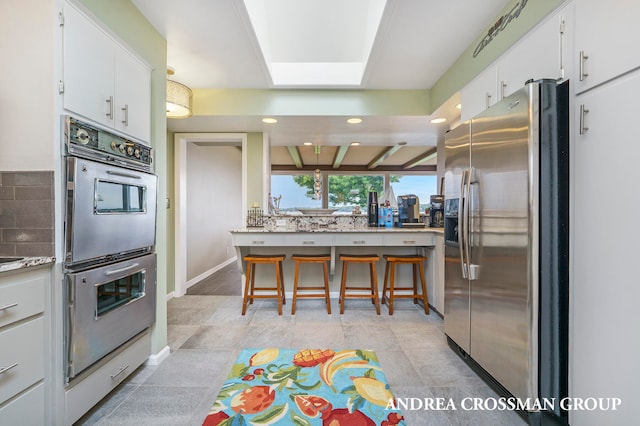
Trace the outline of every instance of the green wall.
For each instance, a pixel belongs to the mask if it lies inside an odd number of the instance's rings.
[[[455,93],[461,89],[530,30],[542,19],[562,4],[566,0],[514,0],[509,3],[494,20],[487,25],[485,29],[436,83],[430,90],[430,103],[433,108],[430,113],[434,111]],[[513,19],[502,31],[498,33],[488,45],[474,58],[473,53],[480,42],[499,18],[518,6],[522,2],[526,3],[517,18]]]
[[[265,174],[263,139],[263,133],[253,132],[247,134],[247,152],[246,156],[247,160],[246,169],[247,189],[246,197],[247,209],[251,206],[253,202],[257,202],[264,210],[267,206],[262,206],[262,201],[264,196],[265,186],[264,178]]]

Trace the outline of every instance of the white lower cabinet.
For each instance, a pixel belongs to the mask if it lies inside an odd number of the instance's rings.
[[[44,384],[41,383],[21,395],[0,408],[0,425],[40,426],[45,425],[45,395]]]
[[[638,377],[638,354],[640,350],[640,334],[634,328],[634,315],[640,295],[636,269],[640,229],[634,223],[640,207],[637,185],[640,180],[640,145],[637,140],[635,94],[640,93],[640,71],[636,71],[575,97],[575,115],[573,178],[574,203],[571,233],[573,237],[571,258],[573,262],[571,289],[571,322],[570,395],[579,398],[616,397],[623,401],[616,411],[596,411],[575,410],[570,413],[570,423],[576,425],[631,424],[638,423],[634,402],[638,397],[636,381],[630,377]]]
[[[0,276],[0,425],[42,425],[46,416],[46,406],[44,398],[45,368],[45,355],[51,352],[50,348],[45,347],[45,289],[50,283],[50,268],[34,268],[21,271],[3,272]]]
[[[100,364],[85,377],[80,377],[69,386],[65,393],[65,409],[66,417],[65,424],[71,425],[109,393],[136,369],[145,362],[150,352],[150,333],[147,332],[117,350],[115,356]]]

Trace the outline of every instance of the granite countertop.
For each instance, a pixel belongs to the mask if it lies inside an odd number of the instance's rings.
[[[16,260],[10,262],[0,263],[0,273],[4,272],[13,271],[29,268],[31,267],[49,264],[55,262],[55,257],[38,256],[30,257],[25,257],[21,258],[18,256],[4,256],[7,257],[16,257]]]
[[[422,228],[377,227],[365,228],[340,228],[338,229],[322,227],[310,229],[299,229],[301,230],[285,228],[263,228],[255,227],[234,229],[229,232],[234,233],[396,233],[419,232],[425,232],[444,233],[443,228],[432,228],[427,226]]]

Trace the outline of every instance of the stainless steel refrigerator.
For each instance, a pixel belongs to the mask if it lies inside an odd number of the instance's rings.
[[[559,399],[567,396],[569,207],[569,140],[568,82],[557,84],[555,80],[530,81],[522,89],[446,134],[445,186],[445,301],[444,328],[450,345],[504,396],[525,399],[557,398],[552,409],[521,413],[533,424],[567,423],[567,413],[561,410]]]

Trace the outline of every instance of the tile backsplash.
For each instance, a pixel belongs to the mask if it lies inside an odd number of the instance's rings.
[[[0,256],[54,256],[54,180],[53,171],[0,171]]]

